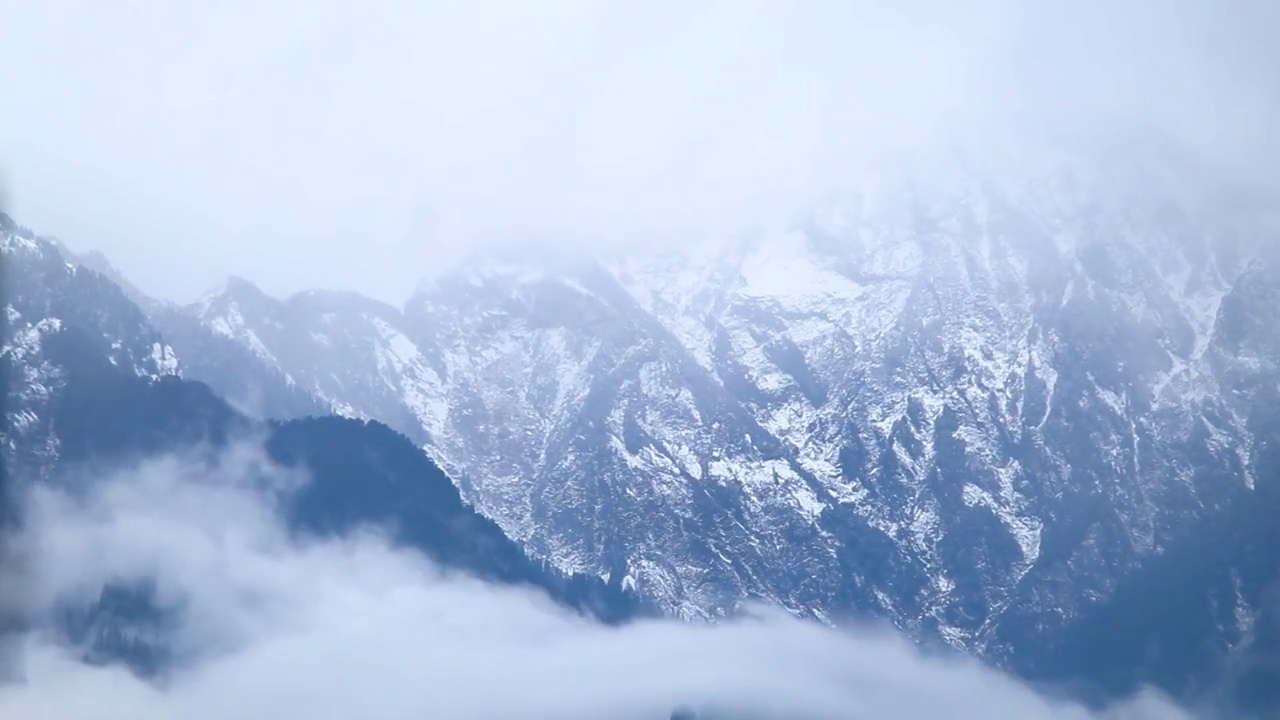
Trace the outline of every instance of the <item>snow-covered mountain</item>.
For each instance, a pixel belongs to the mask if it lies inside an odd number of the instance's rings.
[[[348,293],[310,292],[279,301],[236,279],[180,313],[251,354],[262,367],[344,414],[381,419],[422,444],[456,481],[467,499],[532,552],[568,570],[618,574],[673,612],[688,617],[716,616],[753,597],[826,620],[870,613],[925,636],[1000,656],[1005,645],[1059,629],[1083,603],[1109,595],[1118,579],[1200,516],[1249,493],[1257,480],[1255,394],[1237,392],[1238,376],[1280,378],[1249,321],[1236,319],[1242,290],[1276,270],[1266,244],[1279,238],[1265,213],[1193,174],[1200,186],[1188,189],[1185,174],[1124,165],[1050,165],[1020,174],[956,164],[926,177],[886,174],[779,237],[556,261],[478,262],[424,283],[402,309]],[[198,376],[229,396],[244,379],[244,366],[204,356]],[[1255,298],[1245,316],[1268,309]]]
[[[83,478],[155,455],[184,454],[193,463],[208,461],[210,472],[221,472],[211,451],[245,439],[262,444],[264,452],[278,465],[307,469],[309,482],[291,491],[286,518],[294,531],[324,535],[348,533],[371,524],[386,525],[388,537],[442,564],[490,581],[538,588],[559,603],[610,623],[649,614],[651,610],[617,582],[609,585],[596,576],[565,574],[525,554],[498,526],[466,505],[451,480],[411,441],[381,423],[324,417],[265,423],[238,412],[203,383],[181,377],[177,355],[131,297],[137,294],[100,257],[92,269],[55,240],[38,236],[0,213],[0,288],[7,322],[0,351],[0,473],[0,479],[18,484],[68,482],[82,489]],[[140,660],[127,629],[139,613],[153,616],[160,610],[136,599],[125,603],[134,607],[104,627],[113,658],[134,665]],[[284,381],[256,366],[261,378],[244,380],[237,388],[276,386]],[[4,483],[0,522],[15,520],[7,504],[14,488]],[[98,609],[112,612],[113,592],[123,588],[107,583]],[[220,367],[245,367],[238,351],[221,355]],[[170,312],[161,302],[142,302],[153,314]],[[198,344],[196,349],[240,349],[226,340],[225,346]],[[178,335],[183,342],[206,339],[196,332]]]
[[[77,263],[69,262],[56,242],[41,238],[0,212],[0,256],[5,294],[6,334],[0,347],[0,371],[5,373],[7,399],[6,411],[0,419],[4,451],[15,474],[33,472],[40,474],[50,469],[57,454],[58,435],[54,430],[55,411],[67,374],[81,367],[69,358],[91,358],[138,377],[157,378],[179,374],[179,365],[173,349],[149,323],[145,315],[112,280]]]

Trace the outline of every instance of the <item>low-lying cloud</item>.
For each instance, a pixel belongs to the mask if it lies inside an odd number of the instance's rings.
[[[31,580],[31,617],[46,620],[54,609],[91,601],[107,581],[152,578],[161,604],[179,611],[170,639],[180,651],[175,669],[148,683],[118,666],[94,666],[46,627],[24,636],[22,679],[0,686],[0,716],[57,720],[245,718],[326,718],[530,720],[665,719],[676,706],[707,705],[739,712],[730,717],[1066,719],[1187,717],[1155,696],[1144,696],[1096,715],[1078,706],[1052,701],[973,661],[925,656],[899,637],[876,631],[837,631],[764,612],[743,620],[705,627],[658,620],[609,629],[555,607],[543,597],[518,589],[496,587],[438,569],[414,552],[390,545],[375,529],[346,538],[306,540],[289,534],[271,498],[299,478],[275,473],[252,448],[244,448],[212,465],[169,456],[100,478],[81,493],[40,487],[27,498],[26,527],[17,545],[40,559]]]

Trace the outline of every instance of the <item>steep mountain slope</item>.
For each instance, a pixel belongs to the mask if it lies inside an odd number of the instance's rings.
[[[1139,684],[1152,684],[1176,696],[1241,705],[1240,710],[1256,710],[1280,704],[1280,503],[1280,324],[1280,265],[1250,262],[1221,304],[1206,356],[1224,387],[1223,402],[1233,416],[1241,418],[1250,438],[1251,474],[1256,483],[1251,492],[1235,494],[1224,506],[1166,533],[1172,539],[1121,582],[1111,598],[1090,604],[1064,633],[1034,638],[1014,637],[1012,665],[1030,677],[1057,682],[1104,698],[1133,691]]]
[[[143,310],[153,326],[172,344],[183,348],[183,365],[189,367],[192,375],[210,383],[219,394],[243,412],[260,418],[295,418],[326,414],[331,410],[329,406],[296,385],[290,377],[280,372],[270,358],[263,358],[247,347],[210,328],[176,305],[149,297],[122,275],[101,252],[76,253],[54,240],[45,240],[62,255],[68,264],[93,271],[115,284],[125,296]],[[252,287],[246,281],[232,280],[245,287]]]
[[[345,534],[365,523],[387,524],[397,540],[446,565],[494,581],[538,587],[561,603],[613,622],[646,611],[618,582],[608,585],[595,576],[566,574],[530,558],[493,523],[463,503],[452,481],[412,442],[381,424],[329,417],[266,424],[238,412],[201,383],[179,378],[173,353],[131,300],[105,276],[66,262],[57,246],[3,220],[4,272],[9,281],[8,316],[15,328],[3,350],[9,407],[2,433],[6,466],[18,482],[61,482],[85,468],[117,467],[159,454],[182,453],[213,462],[221,449],[241,437],[265,435],[267,456],[280,466],[305,468],[310,481],[286,496],[285,517],[298,533]],[[90,638],[107,658],[127,660],[143,671],[164,659],[155,648],[119,644],[131,636],[126,626],[159,622],[142,586],[107,586],[99,604],[70,613],[68,629]]]
[[[401,321],[398,309],[353,293],[316,291],[300,294],[282,302],[265,294],[249,281],[233,276],[223,286],[189,308],[164,306],[153,313],[153,321],[189,355],[201,355],[200,377],[226,397],[258,409],[267,417],[293,417],[309,414],[317,407],[346,414],[380,418],[421,442],[424,431],[403,403],[412,379],[401,379],[408,369],[400,367],[397,352],[407,344],[393,330]],[[358,413],[340,399],[348,396],[362,398],[366,412]],[[272,382],[251,386],[266,375]],[[279,399],[274,400],[266,391],[271,389]]]
[[[641,572],[671,609],[693,616],[729,610],[742,596],[758,595],[801,612],[820,606],[822,594],[840,592],[840,560],[824,549],[807,521],[789,516],[819,507],[818,500],[789,492],[786,484],[766,493],[764,503],[734,486],[690,482],[704,472],[749,474],[769,486],[777,476],[798,490],[807,482],[783,450],[653,317],[646,315],[609,275],[590,265],[562,271],[571,275],[527,274],[517,268],[444,279],[422,290],[402,315],[373,305],[348,305],[349,319],[334,333],[334,314],[319,311],[295,326],[319,331],[298,332],[265,353],[324,359],[288,370],[319,395],[331,397],[344,385],[371,392],[340,395],[343,412],[413,423],[434,455],[457,478],[467,497],[533,551],[565,567],[593,568],[632,581]],[[270,325],[224,321],[253,315],[249,307],[260,295],[234,283],[223,294],[195,309],[227,308],[205,320],[212,327],[230,329],[249,344],[269,336]],[[675,429],[684,444],[635,459],[651,442],[648,433]],[[765,523],[751,516],[775,513],[778,536],[762,547],[748,528]],[[752,576],[788,576],[796,589],[781,595]],[[305,295],[277,305],[295,311],[311,304]],[[713,460],[716,453],[732,455],[735,466]],[[384,403],[396,403],[404,412],[388,413]]]
[[[149,319],[172,346],[181,349],[181,355],[186,373],[209,383],[218,394],[244,413],[261,418],[289,419],[329,414],[331,407],[300,387],[287,375],[246,347],[214,331],[180,309],[169,304],[153,303],[148,312]]]
[[[380,418],[424,444],[472,502],[534,553],[568,569],[625,576],[673,612],[692,617],[718,614],[753,596],[822,618],[874,612],[921,634],[1002,657],[1012,643],[1058,632],[1084,602],[1110,594],[1119,578],[1169,541],[1175,529],[1247,496],[1257,480],[1257,432],[1232,388],[1235,365],[1221,361],[1233,290],[1272,260],[1253,260],[1272,230],[1256,207],[1230,205],[1181,176],[1121,168],[1053,165],[1022,176],[962,166],[925,184],[891,174],[781,239],[563,263],[482,264],[426,282],[401,311],[347,295],[305,294],[280,303],[236,282],[188,312],[256,353],[345,414]]]
[[[0,366],[5,374],[7,411],[2,419],[4,448],[12,474],[41,474],[58,454],[58,441],[51,408],[57,401],[65,384],[64,369],[51,358],[60,346],[70,343],[83,347],[83,351],[126,373],[154,379],[179,373],[175,352],[150,325],[143,313],[114,282],[95,272],[66,261],[56,244],[20,227],[7,216],[0,213],[0,256],[7,294],[5,306],[8,333],[0,347]]]
[[[1049,623],[1084,597],[1104,594],[1130,562],[1163,544],[1169,529],[1247,489],[1252,481],[1249,434],[1223,395],[1207,355],[1216,304],[1242,270],[1217,239],[1144,196],[1115,192],[1063,207],[1063,194],[1048,186],[1046,198],[977,185],[943,190],[892,187],[856,212],[808,227],[791,248],[750,249],[739,265],[739,282],[720,295],[702,317],[704,356],[727,385],[737,385],[759,422],[800,453],[801,463],[860,515],[871,520],[922,561],[931,580],[920,609],[951,640],[983,642],[1001,623]]]

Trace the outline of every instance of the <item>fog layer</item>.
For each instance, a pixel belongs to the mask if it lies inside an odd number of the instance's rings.
[[[399,303],[419,277],[464,252],[497,244],[547,243],[570,248],[691,241],[780,225],[856,176],[868,159],[900,148],[1009,145],[1014,139],[1101,133],[1169,134],[1262,179],[1273,174],[1280,60],[1268,35],[1280,24],[1280,6],[1263,0],[1141,0],[1025,3],[1012,0],[782,3],[761,0],[635,3],[601,0],[453,2],[230,2],[192,6],[168,3],[49,0],[7,7],[0,29],[0,71],[7,109],[0,117],[0,167],[8,167],[17,219],[78,247],[103,249],[145,290],[185,301],[229,271],[253,278],[278,294],[311,286],[354,288]]]

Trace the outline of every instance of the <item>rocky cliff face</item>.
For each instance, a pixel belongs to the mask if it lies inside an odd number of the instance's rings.
[[[1237,296],[1268,293],[1276,261],[1265,252],[1275,227],[1264,211],[1184,184],[1182,174],[1053,164],[1020,174],[958,165],[923,182],[890,175],[814,215],[784,237],[557,262],[478,263],[425,283],[401,310],[349,294],[308,293],[280,302],[236,281],[184,312],[341,413],[382,419],[424,445],[473,504],[534,553],[565,569],[622,577],[671,611],[687,617],[716,616],[753,597],[829,621],[869,612],[920,634],[1000,657],[1015,640],[1054,632],[1192,521],[1250,494],[1258,479],[1255,388],[1275,382],[1259,301],[1240,311]],[[217,387],[230,377],[211,360],[201,377]]]
[[[1029,638],[1010,633],[1011,665],[1025,675],[1105,698],[1132,691],[1142,684],[1157,686],[1172,694],[1220,705],[1249,718],[1280,703],[1280,522],[1280,384],[1277,380],[1280,332],[1280,275],[1274,262],[1250,262],[1221,302],[1206,357],[1218,380],[1221,402],[1249,438],[1249,491],[1234,494],[1219,508],[1207,509],[1200,516],[1166,532],[1170,540],[1119,581],[1116,591],[1103,601],[1090,604],[1062,634]]]

